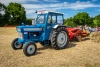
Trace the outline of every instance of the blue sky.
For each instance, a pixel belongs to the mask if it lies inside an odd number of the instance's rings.
[[[78,13],[79,12],[85,12],[89,13],[90,16],[93,17],[99,14],[100,14],[100,1],[98,0],[5,0],[7,1],[3,0],[0,0],[0,2],[6,5],[7,5],[11,2],[16,2],[20,3],[24,8],[25,6],[26,14],[27,18],[34,18],[34,13],[37,9],[38,11],[42,10],[46,10],[51,11],[64,13],[64,17],[67,18],[72,17]]]

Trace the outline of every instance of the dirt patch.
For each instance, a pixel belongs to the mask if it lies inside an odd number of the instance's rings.
[[[73,42],[69,43],[68,47],[66,49],[60,50],[56,50],[49,46],[45,47],[41,46],[38,42],[37,45],[37,49],[38,47],[36,55],[30,57],[26,57],[23,53],[23,49],[19,50],[13,50],[11,47],[11,43],[13,39],[18,37],[17,33],[15,28],[0,28],[0,67],[100,67],[100,47],[99,43],[90,42],[92,41],[87,37],[86,37],[87,39],[81,42]]]

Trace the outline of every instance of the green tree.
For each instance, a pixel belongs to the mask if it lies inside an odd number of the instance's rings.
[[[76,27],[75,26],[77,25],[73,22],[73,18],[71,17],[66,19],[65,18],[65,22],[64,20],[66,26]]]
[[[32,20],[34,19],[30,18],[27,18],[25,22],[26,25],[32,25]]]
[[[94,23],[93,21],[94,26],[98,26],[99,28],[100,24],[100,14],[96,16],[95,15]]]
[[[94,17],[90,17],[90,21],[89,19],[90,24],[88,24],[89,26],[94,27],[93,20],[94,22]]]
[[[73,21],[78,25],[83,25],[92,23],[90,21],[90,17],[88,13],[86,12],[81,12],[77,13],[73,18]]]
[[[6,6],[0,2],[0,26],[4,26],[6,22],[5,19],[6,21]]]
[[[95,20],[100,20],[100,14],[96,16],[95,15]]]
[[[9,5],[8,5],[6,10],[8,15],[9,15],[9,23],[7,24],[14,25],[18,25],[22,23],[20,22],[25,22],[26,18],[26,14],[24,6],[23,8],[22,5],[15,2],[16,3],[11,3],[13,2],[9,3]]]

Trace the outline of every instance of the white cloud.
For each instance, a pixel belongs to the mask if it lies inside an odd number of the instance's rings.
[[[60,2],[57,0],[43,0],[46,2]]]
[[[75,3],[71,3],[64,6],[68,9],[69,8],[75,10],[83,9],[95,7],[100,7],[100,5],[93,4],[89,2],[90,1],[84,2],[76,1]]]
[[[0,0],[1,3],[6,4],[8,5],[10,2],[14,2],[23,3],[27,3],[28,1],[39,2],[39,0],[5,0],[7,1],[3,0]]]
[[[63,6],[63,3],[58,3],[56,4],[22,4],[22,6],[24,6],[26,10],[26,14],[28,15],[31,14],[29,15],[33,14],[37,9],[38,11],[42,10],[55,11],[62,8],[61,7],[63,8],[64,4]]]
[[[88,2],[90,1],[84,2],[77,1],[74,3],[70,3],[66,2],[60,3],[46,4],[22,4],[26,9],[27,16],[28,14],[32,14],[35,10],[46,10],[55,11],[63,9],[67,9],[78,10],[83,9],[96,7],[100,7],[100,5],[95,4]]]
[[[57,9],[71,9],[76,10],[88,8],[96,7],[100,7],[100,5],[95,4],[88,2],[90,1],[84,2],[77,1],[74,3],[70,3],[66,2],[53,4],[21,4],[27,9],[54,9],[52,8]]]
[[[3,0],[0,0],[1,3],[7,4],[11,2],[16,2],[20,3],[24,2],[24,3],[28,0],[5,0],[7,1]]]
[[[36,10],[43,10],[56,11],[63,9],[68,9],[77,10],[89,8],[93,8],[96,7],[94,8],[100,7],[100,5],[98,4],[91,3],[90,1],[84,2],[77,1],[73,3],[67,2],[68,1],[64,2],[60,2],[57,0],[43,0],[44,2],[44,3],[42,2],[43,3],[39,3],[42,1],[36,0],[5,0],[7,1],[3,0],[0,0],[1,3],[7,4],[11,2],[16,2],[21,3],[24,8],[25,6],[26,11],[26,15],[32,15],[35,11]],[[37,2],[37,4],[27,4],[28,1]],[[55,2],[53,3],[47,3],[49,4],[46,3],[45,2]],[[96,0],[91,0],[94,1],[98,1]]]
[[[33,9],[44,8],[46,6],[42,5],[42,6],[38,4],[22,4],[22,6],[23,6],[27,9]]]
[[[62,2],[61,4],[59,3],[56,4],[50,4],[49,7],[59,7],[63,6]]]

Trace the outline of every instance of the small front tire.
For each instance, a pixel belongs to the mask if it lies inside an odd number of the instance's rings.
[[[28,42],[28,43],[24,45],[23,50],[23,51],[26,56],[30,56],[35,55],[36,51],[37,51],[37,47],[35,43],[31,42]]]
[[[16,38],[12,41],[11,45],[14,50],[20,49],[24,46],[23,45],[22,43],[18,43],[18,38]]]

